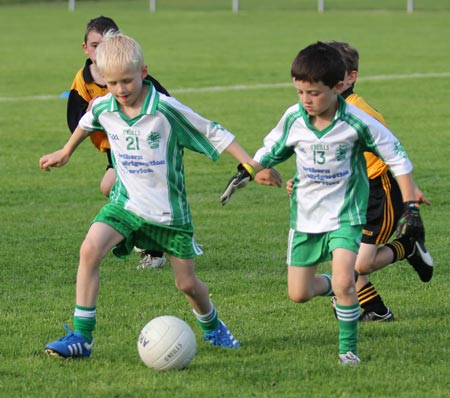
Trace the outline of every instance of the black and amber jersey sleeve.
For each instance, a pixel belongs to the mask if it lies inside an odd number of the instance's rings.
[[[94,80],[90,71],[91,60],[87,59],[84,67],[78,71],[73,80],[67,103],[67,124],[72,134],[78,125],[80,119],[87,111],[90,101],[95,98],[104,95],[108,93],[106,86],[99,85]],[[101,131],[91,133],[90,139],[96,148],[103,152],[109,149],[109,142],[105,133]]]
[[[81,117],[86,113],[89,102],[82,97],[79,92],[75,88],[71,88],[68,99],[67,106],[67,123],[69,130],[73,133],[76,128]]]
[[[73,80],[68,99],[67,106],[67,123],[71,132],[73,132],[77,126],[80,119],[86,112],[90,101],[95,98],[104,95],[108,93],[106,86],[100,85],[94,81],[89,68],[92,62],[89,58],[85,64],[85,66],[78,71]]]

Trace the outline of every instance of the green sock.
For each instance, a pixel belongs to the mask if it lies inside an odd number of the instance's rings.
[[[334,293],[332,289],[332,285],[331,280],[332,276],[328,274],[321,274],[321,276],[322,276],[327,280],[328,284],[328,288],[327,292],[324,293],[320,295],[322,296],[334,296]]]
[[[338,319],[339,335],[339,354],[344,354],[350,351],[356,355],[358,355],[358,323],[360,307],[358,303],[348,306],[342,306],[336,303],[336,314]]]
[[[194,309],[193,311],[197,321],[202,330],[205,334],[210,332],[218,328],[219,326],[219,320],[216,309],[215,308],[213,304],[211,303],[212,308],[211,309],[207,314],[198,314]]]
[[[79,333],[89,342],[91,342],[93,338],[93,334],[91,333],[95,330],[96,320],[96,307],[85,307],[76,305],[74,315],[74,324],[75,332]]]

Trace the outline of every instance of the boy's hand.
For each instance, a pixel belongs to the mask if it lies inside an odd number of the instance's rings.
[[[286,190],[289,197],[291,197],[293,189],[293,180],[292,178],[288,180],[287,179],[286,186]]]
[[[427,205],[430,206],[431,204],[427,197],[422,193],[420,189],[416,186],[415,189],[415,200],[422,204],[422,203]]]
[[[230,201],[231,196],[236,190],[244,187],[250,181],[254,180],[256,174],[254,168],[250,164],[246,163],[242,163],[237,166],[238,171],[229,181],[224,191],[220,197],[220,200],[223,206]]]
[[[282,178],[280,174],[277,170],[273,168],[269,169],[266,168],[261,170],[256,174],[254,181],[259,184],[261,185],[276,186],[281,187],[282,182]]]
[[[60,167],[64,165],[68,162],[69,158],[69,156],[65,154],[64,148],[53,153],[42,156],[39,161],[40,168],[45,170],[45,171],[49,172],[51,167]]]
[[[403,236],[409,237],[415,239],[424,240],[425,232],[418,205],[419,205],[419,202],[412,201],[410,202],[406,202],[404,212],[401,217],[398,223],[397,228],[397,237],[399,238]]]

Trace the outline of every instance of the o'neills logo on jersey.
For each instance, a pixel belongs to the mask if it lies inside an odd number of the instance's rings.
[[[140,136],[140,132],[139,130],[131,129],[124,129],[123,132],[124,136],[132,136],[136,137]]]
[[[313,150],[316,151],[320,150],[322,151],[329,150],[329,145],[327,144],[313,144],[309,147]]]
[[[152,131],[147,137],[147,141],[152,149],[158,149],[160,144],[161,137],[160,133],[156,131]]]

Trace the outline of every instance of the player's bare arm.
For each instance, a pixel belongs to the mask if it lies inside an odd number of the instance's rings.
[[[61,167],[65,165],[69,160],[71,156],[78,146],[85,138],[89,136],[90,132],[78,127],[76,129],[62,149],[59,150],[41,157],[39,162],[40,168],[48,172],[51,170],[51,167]]]
[[[413,181],[412,176],[409,172],[408,174],[404,174],[402,175],[396,176],[396,179],[400,188],[402,194],[403,202],[416,201],[415,190],[416,187]]]
[[[252,159],[242,147],[238,144],[236,140],[233,140],[226,149],[227,154],[228,153],[235,158],[238,162],[243,163],[247,163],[251,161]]]

